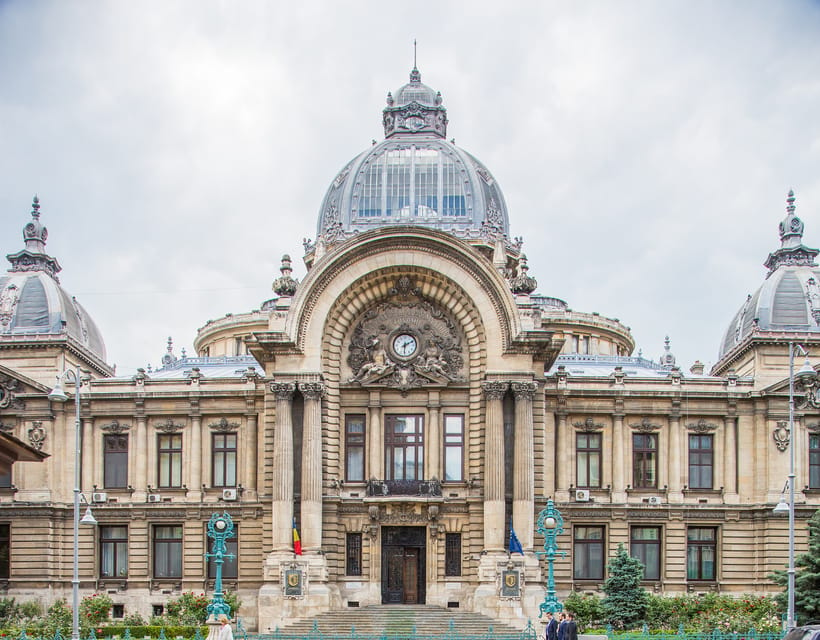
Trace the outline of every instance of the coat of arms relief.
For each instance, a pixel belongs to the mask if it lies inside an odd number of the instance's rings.
[[[423,297],[408,277],[402,277],[392,289],[390,298],[368,309],[354,328],[350,342],[347,362],[353,374],[348,381],[366,386],[387,386],[405,392],[410,389],[430,385],[445,385],[463,380],[462,370],[464,359],[461,337],[453,320],[439,307]]]

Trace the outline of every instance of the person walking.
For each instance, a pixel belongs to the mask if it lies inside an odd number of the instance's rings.
[[[221,624],[217,637],[217,640],[233,640],[233,634],[229,619],[226,614],[221,614],[217,617],[217,621]]]
[[[568,612],[565,627],[564,633],[563,640],[578,640],[578,634],[577,625],[575,621],[573,612]]]
[[[556,640],[565,640],[566,620],[566,614],[562,612],[559,615],[559,619],[557,628],[556,633]]]
[[[547,612],[547,623],[545,631],[546,640],[558,640],[557,632],[558,630],[558,623],[555,618],[551,612]]]

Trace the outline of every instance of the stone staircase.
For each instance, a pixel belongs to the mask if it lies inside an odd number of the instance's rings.
[[[330,636],[351,636],[354,629],[356,636],[412,637],[414,633],[420,638],[435,636],[451,636],[458,639],[473,638],[487,639],[494,638],[521,638],[522,630],[511,627],[479,613],[468,612],[428,605],[374,605],[357,608],[350,608],[326,612],[319,617],[304,619],[283,627],[273,634],[274,638]]]

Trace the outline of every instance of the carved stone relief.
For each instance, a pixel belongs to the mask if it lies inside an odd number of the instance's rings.
[[[593,418],[587,417],[583,422],[576,422],[572,424],[578,431],[585,432],[597,432],[602,431],[604,427],[604,423],[596,423]]]
[[[690,431],[700,434],[706,434],[714,431],[717,429],[717,425],[713,423],[708,423],[705,419],[701,419],[696,423],[692,423],[688,424],[686,428]]]
[[[773,431],[773,439],[779,451],[783,452],[788,448],[790,440],[790,430],[788,427],[788,423],[784,421],[778,421],[776,427]]]
[[[12,318],[19,299],[20,291],[16,284],[11,283],[5,287],[0,295],[0,331],[9,331]]]
[[[19,387],[19,381],[5,374],[0,373],[0,409],[13,408],[23,409],[25,404],[22,400],[16,397]]]
[[[101,430],[105,432],[115,434],[119,434],[129,430],[131,427],[130,425],[126,424],[119,423],[117,420],[113,420],[111,423],[105,424],[100,427]]]
[[[221,417],[217,422],[211,423],[207,426],[212,430],[221,433],[225,433],[234,431],[238,429],[240,425],[238,422],[229,422],[225,417]]]
[[[31,429],[30,427],[27,433],[31,446],[39,451],[41,451],[47,436],[46,432],[42,425],[42,422],[33,420]]]
[[[652,423],[652,421],[647,417],[643,417],[640,423],[635,423],[628,425],[633,429],[639,432],[644,433],[651,433],[660,430],[661,425]]]
[[[391,297],[366,311],[354,329],[348,348],[349,354],[347,361],[354,375],[348,380],[366,386],[376,385],[397,388],[405,393],[408,389],[430,385],[445,385],[454,381],[461,381],[464,356],[460,335],[454,322],[444,311],[424,298],[409,278],[402,276],[391,290]]]

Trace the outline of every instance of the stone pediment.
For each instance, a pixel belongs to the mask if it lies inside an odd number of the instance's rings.
[[[0,411],[18,409],[25,409],[25,402],[21,396],[33,394],[47,394],[50,390],[41,384],[6,367],[0,366]]]

